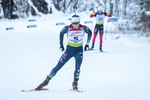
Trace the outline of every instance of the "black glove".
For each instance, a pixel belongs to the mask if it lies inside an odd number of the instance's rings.
[[[61,50],[62,53],[64,50],[64,46],[62,45],[61,44],[59,49]]]
[[[85,45],[84,50],[87,51],[89,50],[89,45]]]

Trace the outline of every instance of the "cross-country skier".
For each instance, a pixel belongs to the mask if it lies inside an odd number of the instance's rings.
[[[112,16],[108,13],[104,12],[102,12],[102,9],[99,10],[95,13],[94,11],[90,16],[90,18],[95,17],[96,17],[96,24],[94,30],[94,34],[92,42],[92,48],[91,46],[90,50],[93,50],[95,42],[96,37],[99,30],[100,38],[99,36],[100,40],[100,48],[99,46],[100,52],[103,52],[102,47],[103,31],[103,27],[104,29],[103,23],[104,25],[104,20],[105,16],[111,17]]]
[[[64,51],[63,40],[64,34],[68,33],[67,34],[68,42],[65,52],[64,52],[59,60],[59,61],[56,66],[52,69],[50,73],[42,83],[36,88],[34,89],[38,90],[42,89],[45,85],[46,86],[49,82],[63,66],[70,58],[74,57],[75,59],[75,64],[74,79],[72,85],[74,90],[78,90],[78,83],[80,71],[80,67],[82,62],[83,56],[83,42],[84,34],[87,33],[88,35],[86,44],[84,48],[85,51],[89,50],[89,43],[91,39],[92,33],[91,31],[87,26],[83,25],[80,24],[80,19],[78,15],[73,15],[72,17],[72,21],[71,21],[72,23],[70,25],[66,26],[61,30],[60,35],[60,50],[63,51]]]

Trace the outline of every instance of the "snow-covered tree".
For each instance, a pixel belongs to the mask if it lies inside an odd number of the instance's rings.
[[[30,6],[28,2],[28,0],[16,0],[12,1],[14,2],[12,14],[18,17],[23,17],[21,18],[25,17],[28,17],[30,12]]]
[[[3,18],[4,16],[2,5],[2,0],[0,0],[0,18]]]

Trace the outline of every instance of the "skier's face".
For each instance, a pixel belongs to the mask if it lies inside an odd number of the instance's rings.
[[[102,14],[102,10],[97,11],[100,13],[98,14]]]
[[[76,29],[79,27],[79,22],[74,22],[76,23],[72,23],[73,28]]]
[[[102,14],[102,12],[99,12],[99,14]]]

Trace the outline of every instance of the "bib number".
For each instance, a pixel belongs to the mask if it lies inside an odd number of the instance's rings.
[[[78,43],[78,37],[74,37],[74,41],[75,39],[74,43]]]
[[[99,22],[103,21],[103,19],[101,16],[99,19],[98,17],[98,21],[101,21]]]

